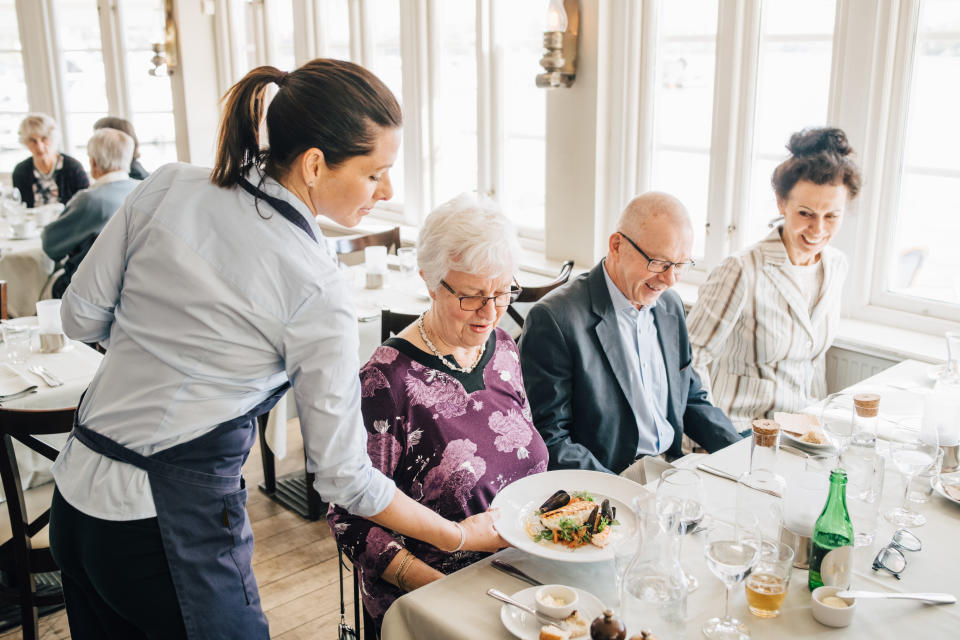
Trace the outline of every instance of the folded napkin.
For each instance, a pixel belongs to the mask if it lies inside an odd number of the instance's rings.
[[[32,389],[36,389],[36,385],[25,378],[15,369],[10,365],[5,363],[0,366],[0,401],[6,400],[11,396],[17,395],[28,391]]]

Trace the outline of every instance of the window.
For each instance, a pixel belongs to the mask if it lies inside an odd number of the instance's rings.
[[[913,52],[905,52],[907,81],[904,113],[895,111],[893,127],[903,126],[902,146],[895,173],[889,182],[892,186],[886,219],[891,224],[882,225],[877,260],[876,302],[889,306],[960,319],[960,253],[956,249],[956,238],[960,236],[960,158],[960,130],[955,123],[960,109],[960,5],[955,2],[926,0],[920,4],[915,37],[910,44]]]
[[[707,218],[709,177],[717,21],[718,11],[717,1],[683,0],[662,3],[658,30],[654,96],[654,137],[651,158],[651,189],[680,195],[692,218],[695,229],[693,255],[698,260],[704,255],[705,229]]]
[[[0,171],[9,172],[20,161],[30,155],[19,141],[18,132],[19,124],[29,110],[27,96],[27,85],[25,80],[21,45],[18,32],[14,0],[0,0],[0,83],[3,87],[3,91],[0,95]]]

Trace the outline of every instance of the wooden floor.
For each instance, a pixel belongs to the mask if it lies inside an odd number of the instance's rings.
[[[258,443],[254,448],[244,468],[244,473],[249,491],[248,509],[255,538],[254,569],[260,589],[262,605],[270,624],[271,637],[280,640],[297,640],[311,638],[335,638],[339,621],[339,593],[336,548],[325,520],[310,523],[273,502],[256,488],[263,475]],[[288,425],[288,453],[284,460],[278,462],[278,475],[303,469],[303,453],[298,421],[292,419]],[[62,640],[70,637],[65,611],[40,619],[40,637],[44,640]],[[348,622],[352,625],[352,581],[348,574],[345,578]],[[22,635],[19,628],[0,635],[0,640],[20,639]]]

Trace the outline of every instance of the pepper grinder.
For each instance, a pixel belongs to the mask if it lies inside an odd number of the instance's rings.
[[[609,609],[605,609],[602,615],[593,620],[590,629],[590,636],[591,640],[626,640],[626,627],[619,619],[614,616],[614,612]]]

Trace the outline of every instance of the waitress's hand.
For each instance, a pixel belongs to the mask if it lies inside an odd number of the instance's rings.
[[[499,510],[494,507],[482,513],[476,514],[465,519],[459,523],[465,533],[465,540],[463,549],[475,551],[494,552],[511,545],[498,534],[493,522],[499,518]]]

